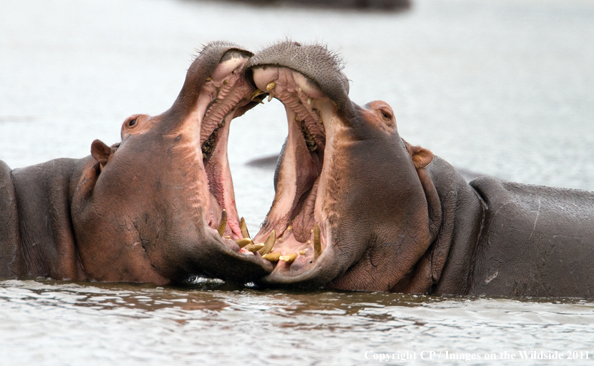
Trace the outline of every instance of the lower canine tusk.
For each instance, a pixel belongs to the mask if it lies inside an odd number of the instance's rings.
[[[264,246],[264,244],[255,244],[251,243],[253,244],[247,244],[249,245],[245,246],[245,249],[253,253],[254,253],[263,248]]]
[[[259,250],[259,254],[265,255],[269,253],[272,249],[276,240],[276,233],[274,229],[266,240],[263,248]]]
[[[318,224],[316,223],[314,227],[313,233],[314,235],[314,258],[317,258],[321,255],[322,251],[321,243],[320,238],[320,228]]]
[[[223,236],[224,233],[226,228],[227,222],[227,214],[225,209],[223,209],[222,212],[221,220],[218,229],[218,233],[221,235],[219,236]]]
[[[249,236],[249,231],[248,231],[246,223],[244,218],[242,216],[240,223],[240,229],[242,234],[244,238],[251,238],[250,234]]]

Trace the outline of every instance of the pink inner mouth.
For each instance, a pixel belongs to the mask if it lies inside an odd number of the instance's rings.
[[[278,176],[274,201],[260,232],[253,238],[257,242],[262,241],[275,231],[277,239],[270,253],[281,255],[275,266],[274,272],[293,276],[301,274],[311,268],[321,254],[327,243],[324,235],[325,227],[325,218],[322,212],[321,181],[324,165],[326,146],[326,130],[322,119],[323,111],[333,104],[320,90],[316,84],[299,73],[290,69],[281,67],[267,67],[253,69],[254,82],[260,90],[264,90],[281,101],[285,106],[289,131],[281,164],[278,168]],[[272,261],[278,260],[272,255],[263,257]]]
[[[210,228],[218,231],[227,247],[238,253],[267,260],[275,264],[274,271],[289,275],[298,275],[310,269],[326,247],[325,221],[318,192],[323,192],[320,179],[324,168],[324,155],[326,148],[326,128],[323,120],[333,108],[332,103],[311,80],[292,70],[280,67],[255,68],[253,75],[257,90],[243,79],[243,69],[248,59],[244,57],[236,57],[221,63],[202,88],[198,102],[198,116],[202,116],[200,126],[200,142],[204,172],[201,179],[208,181],[209,192],[204,218]],[[227,154],[227,145],[231,121],[267,96],[277,98],[285,105],[289,131],[282,162],[279,168],[274,202],[258,234],[252,240],[237,212],[232,179]]]
[[[250,96],[254,89],[246,83],[243,77],[243,69],[249,58],[239,55],[221,63],[215,70],[202,87],[198,103],[198,110],[205,109],[205,113],[198,112],[198,118],[203,115],[200,122],[200,142],[202,157],[202,163],[205,174],[201,177],[207,181],[209,189],[209,197],[206,201],[205,220],[212,229],[218,230],[225,209],[226,215],[226,223],[222,231],[223,242],[234,251],[251,253],[240,248],[234,241],[243,238],[240,226],[240,222],[236,207],[232,177],[227,156],[227,143],[232,119],[242,113],[247,105],[251,103]]]

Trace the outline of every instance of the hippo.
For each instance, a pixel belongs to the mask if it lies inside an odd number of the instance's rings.
[[[160,284],[184,281],[190,275],[218,275],[226,267],[224,277],[238,281],[244,278],[259,278],[271,271],[272,264],[239,252],[251,253],[233,240],[243,238],[241,221],[237,213],[226,150],[219,147],[219,141],[226,139],[232,119],[241,115],[261,101],[253,94],[255,88],[244,81],[243,70],[252,53],[231,43],[215,42],[205,46],[189,67],[181,91],[170,109],[157,116],[135,114],[125,119],[121,129],[121,142],[109,146],[97,139],[91,143],[91,155],[81,159],[59,159],[33,166],[12,170],[0,160],[0,278],[33,278],[40,277],[78,281],[141,282]]]
[[[278,99],[285,105],[289,133],[279,157],[274,176],[275,195],[270,209],[258,233],[251,240],[262,245],[252,256],[261,261],[263,271],[273,264],[273,270],[255,282],[260,286],[396,292],[421,294],[553,297],[594,297],[594,192],[554,188],[505,182],[489,177],[479,177],[469,183],[449,164],[427,149],[410,144],[399,136],[393,109],[384,101],[375,101],[359,106],[349,99],[349,82],[342,70],[340,58],[322,45],[302,45],[296,42],[285,41],[266,48],[252,56],[245,66],[245,79],[256,88],[255,93]]]

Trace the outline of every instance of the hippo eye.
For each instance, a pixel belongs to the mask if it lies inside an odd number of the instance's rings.
[[[135,126],[137,122],[137,118],[133,118],[135,119],[130,120],[128,124],[130,126],[128,127],[132,127]]]
[[[381,114],[382,114],[383,118],[390,120],[392,119],[392,115],[388,112],[384,110],[380,110]]]

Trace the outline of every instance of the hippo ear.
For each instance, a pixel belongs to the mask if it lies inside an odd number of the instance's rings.
[[[416,169],[424,168],[432,161],[434,156],[432,152],[419,146],[411,146],[411,156]]]
[[[101,171],[107,163],[112,153],[112,149],[100,140],[93,140],[91,147],[91,154],[93,157],[99,164]]]

